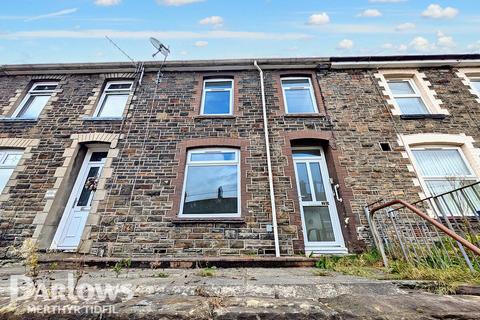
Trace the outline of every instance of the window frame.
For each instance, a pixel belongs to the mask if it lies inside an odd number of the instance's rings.
[[[3,169],[11,169],[15,170],[15,169],[18,165],[18,163],[21,159],[24,153],[24,150],[20,149],[9,149],[1,148],[0,151],[0,170]],[[4,165],[3,163],[7,156],[12,154],[15,155],[20,155],[20,160],[14,165]],[[11,178],[11,173],[10,175],[5,183],[5,187],[7,186],[8,182]],[[4,189],[0,190],[0,194],[3,193]]]
[[[426,113],[420,113],[423,114],[433,114],[429,107],[427,103],[422,95],[422,93],[417,86],[413,78],[401,78],[393,77],[386,79],[388,89],[393,99],[396,106],[401,113],[401,115],[414,115],[414,113],[408,113],[404,113],[401,108],[397,101],[397,98],[419,98],[422,102],[426,110]],[[394,94],[390,87],[390,82],[408,82],[415,94]]]
[[[115,81],[107,81],[102,92],[102,95],[98,103],[92,116],[92,118],[98,118],[102,119],[103,118],[107,119],[112,118],[122,118],[126,108],[128,104],[128,96],[127,101],[124,106],[120,116],[103,116],[99,115],[103,109],[103,105],[108,95],[124,95],[125,93],[129,96],[133,87],[134,80],[117,80]],[[130,87],[127,89],[109,89],[109,86],[113,84],[130,84]]]
[[[288,114],[318,114],[319,112],[314,91],[312,80],[310,77],[293,77],[288,76],[284,77],[280,77],[280,83],[282,91],[283,99],[285,107],[285,113]],[[305,79],[309,81],[309,86],[308,88],[310,92],[311,97],[314,110],[311,112],[290,112],[289,109],[285,91],[286,91],[285,86],[284,88],[283,81],[286,80],[305,80]],[[302,87],[306,90],[307,87]]]
[[[210,78],[203,80],[202,95],[202,100],[200,110],[200,115],[209,116],[229,116],[233,115],[234,110],[234,79],[230,78]],[[219,91],[218,92],[230,91],[229,108],[229,113],[212,113],[206,114],[204,108],[205,104],[206,91],[211,92]],[[228,89],[206,89],[206,82],[224,82],[227,81],[231,83],[231,87]]]
[[[205,148],[195,148],[187,151],[183,181],[182,191],[180,197],[180,206],[178,216],[180,218],[188,218],[190,219],[195,218],[201,220],[201,219],[216,218],[234,218],[241,217],[241,198],[242,194],[241,185],[241,153],[239,148],[227,148],[207,147]],[[189,168],[193,166],[203,166],[208,165],[212,166],[229,165],[237,165],[237,213],[226,213],[204,214],[183,214],[185,198],[186,184],[188,176]],[[225,153],[230,152],[235,152],[235,160],[201,161],[191,161],[191,154],[196,154],[214,153],[219,152]]]
[[[44,107],[48,104],[48,101],[57,88],[59,83],[58,81],[44,81],[42,82],[34,82],[31,86],[27,93],[11,116],[11,118],[20,119],[37,119],[43,111]],[[26,105],[32,96],[48,96],[49,98],[38,115],[37,117],[31,117],[33,118],[28,117],[18,116],[23,110],[27,111],[29,107]],[[42,85],[55,85],[55,88],[52,90],[35,90],[35,88]]]
[[[421,168],[413,152],[413,151],[418,150],[457,150],[463,161],[470,173],[470,175],[459,176],[461,175],[454,176],[455,179],[459,178],[465,180],[479,181],[480,179],[476,174],[473,168],[462,150],[461,146],[437,145],[433,144],[429,145],[423,145],[410,147],[410,150],[412,161],[417,172],[417,177],[418,177],[423,190],[427,196],[434,196],[430,191],[427,184],[427,181],[444,181],[448,178],[452,178],[452,176],[446,176],[424,177],[421,173]]]

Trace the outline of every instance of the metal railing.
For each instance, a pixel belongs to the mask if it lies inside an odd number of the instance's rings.
[[[395,200],[382,204],[375,203],[365,207],[365,211],[375,244],[382,256],[384,264],[387,268],[391,260],[403,260],[414,265],[425,264],[435,268],[447,268],[454,265],[466,266],[472,271],[480,271],[480,181],[473,184],[421,200],[411,204],[401,200]]]

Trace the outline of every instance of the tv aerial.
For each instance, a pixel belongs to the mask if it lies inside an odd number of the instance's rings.
[[[166,59],[170,53],[170,49],[166,46],[162,44],[159,40],[153,37],[150,37],[150,41],[154,48],[158,51],[153,54],[152,55],[153,59],[159,53],[161,53],[164,57]]]

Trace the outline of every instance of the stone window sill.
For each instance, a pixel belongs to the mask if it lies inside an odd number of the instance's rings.
[[[38,120],[38,118],[33,119],[23,118],[0,118],[0,122],[37,122]]]
[[[325,116],[325,114],[317,113],[291,113],[283,115],[286,118],[324,118]]]
[[[172,223],[177,224],[201,223],[234,223],[241,224],[246,223],[244,219],[240,217],[234,217],[230,218],[226,217],[220,218],[222,217],[216,218],[181,218],[177,217],[173,219],[172,218]]]
[[[95,117],[85,116],[81,118],[83,119],[81,120],[86,121],[121,121],[125,118],[121,117]]]
[[[444,114],[406,114],[404,115],[400,115],[400,118],[404,120],[408,120],[427,119],[445,119],[447,116]]]
[[[237,117],[234,115],[197,115],[193,117],[195,118],[193,119],[200,119],[198,120],[207,119],[234,119]]]

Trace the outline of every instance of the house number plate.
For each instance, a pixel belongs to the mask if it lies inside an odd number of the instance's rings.
[[[320,201],[320,206],[328,206],[329,204],[329,202],[327,201]]]

